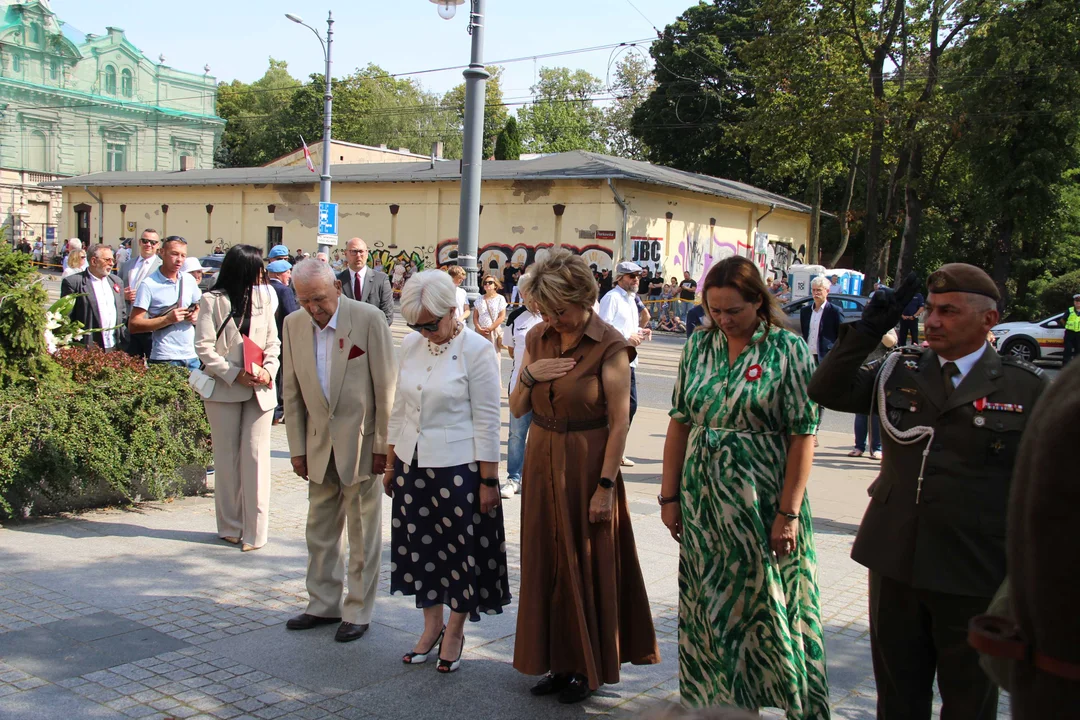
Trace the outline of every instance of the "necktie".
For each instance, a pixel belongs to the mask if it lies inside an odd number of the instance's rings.
[[[362,291],[361,274],[361,272],[354,273],[354,299],[357,301],[361,301],[362,297]]]
[[[960,370],[954,362],[950,361],[942,365],[942,370],[944,382],[945,394],[947,399],[951,395],[955,388],[953,382],[953,378],[960,375]]]

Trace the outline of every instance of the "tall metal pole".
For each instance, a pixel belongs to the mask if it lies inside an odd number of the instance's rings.
[[[480,216],[481,182],[481,172],[486,91],[486,81],[490,76],[483,64],[484,0],[471,0],[470,24],[468,29],[472,39],[470,67],[462,73],[466,80],[466,93],[458,243],[458,264],[466,270],[466,278],[463,284],[471,304],[479,296],[477,278],[478,233]]]
[[[331,176],[330,171],[331,149],[332,93],[332,49],[333,23],[332,12],[329,12],[327,23],[327,34],[325,48],[325,76],[323,152],[320,181],[320,202],[331,202]],[[319,251],[330,254],[330,245],[320,243],[318,247]]]

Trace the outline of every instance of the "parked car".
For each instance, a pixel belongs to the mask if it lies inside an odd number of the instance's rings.
[[[214,254],[199,258],[200,263],[203,267],[210,268],[203,273],[203,278],[199,285],[200,290],[205,292],[213,288],[216,281],[216,276],[220,269],[224,256],[223,254]]]
[[[863,296],[840,294],[830,294],[827,299],[840,310],[842,323],[859,319],[869,299]],[[801,332],[800,321],[800,315],[802,308],[813,303],[813,297],[809,297],[787,303],[782,306],[783,313],[787,316],[790,327],[797,332]]]
[[[1064,314],[1059,314],[1038,322],[1009,322],[996,325],[991,331],[997,341],[996,345],[1001,354],[1013,356],[1030,362],[1038,360],[1060,360],[1063,354],[1064,342]]]

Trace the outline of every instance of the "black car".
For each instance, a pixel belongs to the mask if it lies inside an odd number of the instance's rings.
[[[869,301],[869,298],[855,295],[837,294],[830,294],[827,299],[839,309],[842,323],[859,319],[865,307]],[[803,308],[813,303],[813,297],[809,297],[790,302],[782,306],[783,313],[788,317],[790,327],[797,332],[801,332],[800,323],[800,313]]]

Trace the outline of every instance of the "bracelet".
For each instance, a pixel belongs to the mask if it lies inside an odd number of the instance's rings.
[[[799,520],[800,516],[797,514],[787,513],[779,509],[777,514],[786,518],[789,520]]]
[[[599,487],[606,489],[610,489],[614,487],[614,481],[610,479],[602,476],[598,482]]]
[[[497,488],[500,485],[499,478],[485,478],[481,477],[480,481],[482,485],[489,487],[493,487]]]
[[[523,368],[520,374],[519,380],[523,379],[524,383],[528,388],[532,388],[538,382],[527,367]]]

